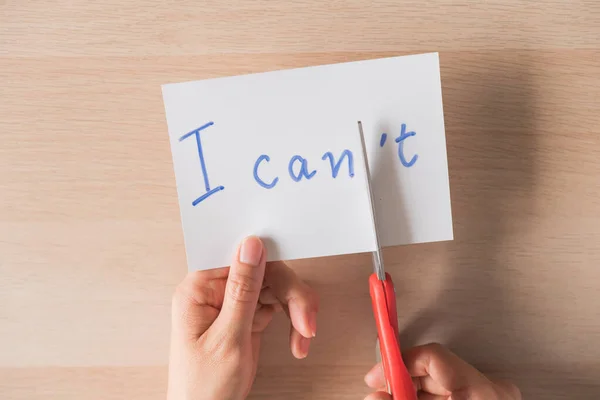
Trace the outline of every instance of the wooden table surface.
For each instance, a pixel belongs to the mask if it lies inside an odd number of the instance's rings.
[[[171,292],[186,270],[182,232],[160,84],[318,64],[436,51],[440,52],[455,241],[385,249],[385,259],[397,283],[404,345],[440,341],[489,374],[515,380],[529,399],[595,399],[600,397],[600,53],[600,3],[596,1],[396,1],[116,1],[33,1],[3,0],[0,9],[0,399],[165,399]],[[294,360],[287,347],[287,321],[278,317],[268,331],[252,399],[360,399],[368,392],[361,378],[374,361],[375,331],[368,294],[369,256],[364,254],[294,262],[293,267],[320,292],[322,303],[317,337],[307,360]]]

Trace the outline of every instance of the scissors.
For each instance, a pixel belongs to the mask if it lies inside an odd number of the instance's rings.
[[[393,400],[417,400],[416,392],[410,375],[402,359],[399,336],[395,291],[391,276],[385,272],[380,242],[377,231],[374,202],[364,136],[361,122],[359,120],[358,124],[362,147],[367,186],[369,194],[373,227],[375,233],[376,249],[372,254],[373,258],[374,273],[369,278],[370,295],[377,328],[380,351],[388,393],[392,395]]]

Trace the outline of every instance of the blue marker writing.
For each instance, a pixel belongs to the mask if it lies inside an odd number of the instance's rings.
[[[258,168],[260,164],[263,160],[269,162],[270,162],[270,157],[264,154],[259,157],[258,158],[254,165],[254,169],[253,172],[254,178],[259,185],[267,189],[272,189],[270,188],[276,187],[275,186],[279,180],[278,176],[274,178],[271,183],[267,183],[262,180],[258,175]]]
[[[300,181],[304,176],[308,180],[312,178],[316,173],[316,169],[309,173],[308,168],[307,160],[300,156],[295,154],[290,160],[288,167],[288,171],[291,178],[296,182]],[[300,172],[296,175],[293,169],[295,162],[301,162],[301,167]]]
[[[322,160],[329,158],[330,163],[332,172],[332,178],[336,178],[339,172],[342,163],[345,158],[349,159],[348,160],[349,177],[353,177],[354,175],[353,156],[352,152],[346,149],[342,153],[342,154],[336,164],[334,161],[334,157],[331,152],[327,152],[323,155]]]
[[[404,167],[410,167],[414,165],[418,158],[417,154],[413,155],[410,161],[407,162],[405,157],[403,148],[404,142],[408,137],[414,136],[417,134],[414,131],[406,132],[406,124],[401,124],[401,132],[399,137],[395,139],[395,142],[398,143],[398,155],[401,162]]]
[[[212,189],[210,187],[201,143],[200,134],[201,131],[215,124],[212,121],[205,124],[198,128],[187,133],[179,138],[179,142],[181,142],[189,137],[194,136],[196,137],[197,148],[206,191],[203,195],[199,197],[192,202],[192,205],[195,206],[212,195],[224,189],[224,186],[218,186]]]
[[[387,133],[382,133],[380,140],[380,147],[383,147],[387,139]]]

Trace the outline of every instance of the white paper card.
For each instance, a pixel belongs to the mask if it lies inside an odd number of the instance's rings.
[[[427,54],[354,62],[166,85],[162,87],[180,206],[189,270],[206,269],[229,265],[237,244],[245,235],[256,234],[266,241],[269,260],[293,259],[372,251],[375,247],[357,120],[363,123],[376,206],[378,230],[383,246],[453,239],[438,53]]]

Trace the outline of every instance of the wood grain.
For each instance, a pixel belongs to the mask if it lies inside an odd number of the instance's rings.
[[[516,381],[528,399],[595,399],[600,397],[600,197],[600,6],[597,1],[339,1],[119,2],[0,0],[0,346],[0,399],[160,399],[165,397],[170,292],[185,273],[185,255],[160,84],[287,68],[439,50],[440,54],[455,241],[385,249],[386,262],[397,283],[404,346],[439,340],[487,373]],[[374,360],[374,330],[366,281],[371,268],[366,254],[294,262],[293,267],[318,290],[323,300],[317,337],[307,360],[295,361],[287,348],[287,321],[278,318],[268,330],[252,399],[358,399],[368,392],[361,379]]]

